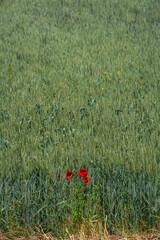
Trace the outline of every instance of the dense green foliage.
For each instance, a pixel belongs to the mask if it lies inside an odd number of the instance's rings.
[[[77,223],[81,222],[82,218],[93,219],[99,219],[105,223],[109,231],[113,232],[123,228],[133,230],[141,230],[160,227],[160,101],[160,54],[159,50],[160,42],[160,0],[154,0],[59,0],[0,0],[0,7],[0,228],[5,231],[16,231],[25,227],[32,232],[35,226],[41,225],[45,231],[50,231],[58,236],[62,235],[66,226],[72,231]],[[77,172],[82,168],[86,168],[89,172],[91,179],[90,183],[84,184]],[[63,174],[69,169],[75,173],[74,178],[67,180]],[[64,177],[60,179],[55,176],[60,173]]]

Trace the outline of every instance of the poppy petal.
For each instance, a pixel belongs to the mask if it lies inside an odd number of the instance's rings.
[[[81,169],[78,173],[79,175],[84,177],[85,176],[89,173],[88,172],[86,169]]]

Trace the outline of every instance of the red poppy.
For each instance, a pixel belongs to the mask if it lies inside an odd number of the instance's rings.
[[[56,174],[56,178],[57,176],[60,180],[60,174]]]
[[[81,169],[78,173],[79,175],[83,177],[87,176],[88,172],[86,169]]]
[[[66,173],[67,177],[66,175],[66,179],[69,179],[71,177],[72,179],[74,175],[72,171],[67,170]]]
[[[91,180],[90,176],[89,178],[86,176],[83,177],[84,183],[88,183],[90,180],[91,182]]]

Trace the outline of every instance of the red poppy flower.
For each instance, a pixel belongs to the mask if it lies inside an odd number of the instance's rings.
[[[60,174],[56,174],[56,178],[57,176],[60,180]]]
[[[91,182],[91,180],[90,176],[89,178],[86,176],[83,177],[84,183],[88,183],[90,180]]]
[[[87,176],[88,172],[86,169],[81,169],[78,173],[79,175],[83,177]]]
[[[71,177],[72,179],[74,175],[72,171],[67,170],[66,173],[67,177],[66,175],[66,179],[69,179]]]

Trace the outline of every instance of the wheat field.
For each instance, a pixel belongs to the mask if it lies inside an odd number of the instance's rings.
[[[160,90],[160,19],[159,15],[160,7],[160,0],[84,0],[0,0],[0,7],[0,181],[0,228],[2,232],[10,232],[18,234],[27,233],[33,235],[36,231],[36,227],[41,227],[45,233],[50,233],[53,237],[60,238],[64,237],[68,228],[69,234],[75,234],[80,230],[84,220],[91,222],[98,221],[104,226],[110,234],[117,234],[128,231],[134,233],[145,231],[158,230],[160,226]],[[90,226],[86,224],[85,231],[89,231]]]

